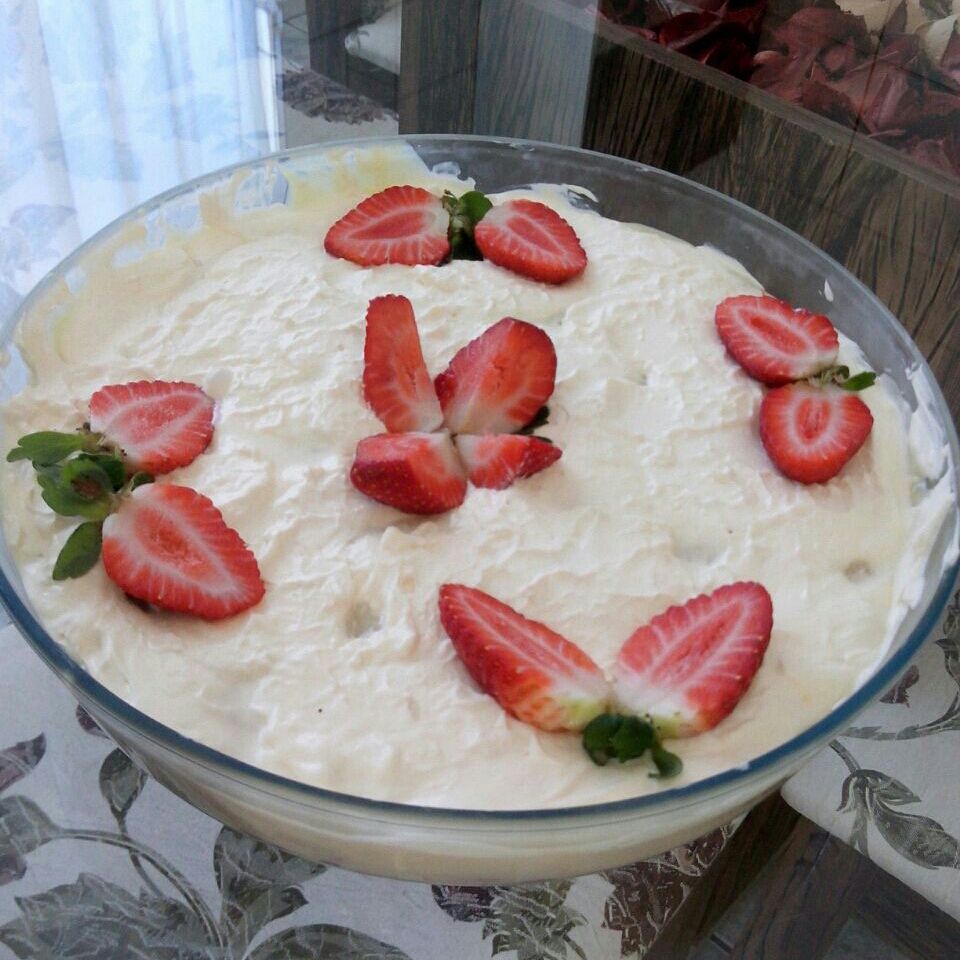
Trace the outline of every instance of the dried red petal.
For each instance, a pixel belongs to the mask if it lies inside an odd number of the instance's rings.
[[[740,77],[748,77],[753,67],[752,56],[756,49],[768,0],[649,0],[641,6],[622,0],[601,0],[599,12],[619,25],[706,64]]]
[[[918,140],[906,145],[906,152],[919,162],[947,174],[960,175],[960,141],[954,137],[942,137],[938,139],[930,139]]]
[[[856,41],[865,49],[868,44],[868,35],[864,18],[834,8],[808,7],[800,10],[774,32],[773,37],[776,46],[785,50],[788,55],[806,56],[813,52],[819,52],[837,43],[842,43],[850,39]]]
[[[838,43],[824,50],[820,56],[819,61],[826,73],[832,76],[842,75],[854,69],[859,61],[859,57],[855,46],[852,40],[848,39],[845,43]]]
[[[883,31],[884,35],[887,36],[898,34],[903,34],[906,28],[907,20],[907,9],[905,0],[901,0],[901,2],[894,11],[888,18]]]
[[[799,85],[799,102],[804,107],[845,125],[854,126],[857,116],[856,108],[849,98],[828,83],[818,82],[814,80],[807,80]]]

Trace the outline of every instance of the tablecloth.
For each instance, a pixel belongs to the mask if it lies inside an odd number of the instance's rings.
[[[783,796],[793,807],[848,843],[954,917],[960,919],[960,636],[960,590],[953,595],[940,623],[900,681],[784,786]]]

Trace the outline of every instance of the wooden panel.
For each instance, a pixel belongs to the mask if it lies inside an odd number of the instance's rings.
[[[733,904],[739,900],[772,859],[786,844],[800,819],[799,815],[776,794],[754,808],[730,840],[705,877],[693,887],[681,910],[662,932],[644,960],[675,960],[686,957],[691,947],[708,938],[720,919]]]
[[[401,68],[398,99],[399,127],[401,133],[460,133],[473,131],[476,87],[477,48],[481,0],[404,0],[402,8],[401,44]]]
[[[874,873],[865,886],[855,915],[890,946],[912,960],[939,960],[960,956],[960,924],[894,878],[874,867]]]
[[[477,69],[477,96],[473,129],[474,133],[542,140],[576,146],[580,146],[590,77],[593,42],[592,15],[576,23],[557,16],[548,7],[511,0],[482,0]]]
[[[856,239],[845,254],[844,261],[851,271],[865,280],[900,318],[930,362],[955,417],[960,416],[960,249],[960,200],[937,193],[916,182],[897,177],[868,191],[869,200]]]
[[[730,953],[731,960],[815,960],[823,956],[852,913],[874,868],[871,863],[808,821],[803,821],[795,830],[772,872],[764,877],[764,890],[759,912],[749,920],[745,931]]]
[[[856,851],[796,813],[776,794],[751,812],[701,882],[696,884],[681,910],[665,928],[644,960],[676,960],[687,956],[727,958],[731,960],[815,960],[840,954],[831,948],[849,926],[869,930],[874,948],[880,943],[884,953],[862,952],[858,946],[842,956],[867,960],[891,956],[922,960],[960,956],[960,925]]]
[[[358,93],[391,110],[396,110],[397,104],[398,76],[363,59],[348,53],[346,60],[346,85],[351,91]]]
[[[306,0],[306,9],[310,54],[310,66],[312,70],[340,83],[346,83],[347,77],[345,39],[348,33],[362,23],[362,0]]]

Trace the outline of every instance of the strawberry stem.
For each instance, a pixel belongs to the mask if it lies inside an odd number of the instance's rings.
[[[534,431],[547,424],[549,420],[550,413],[550,409],[548,405],[542,405],[531,420],[516,432],[522,435],[533,435]],[[541,436],[540,439],[548,439]]]
[[[75,528],[64,544],[54,565],[52,576],[57,581],[81,576],[92,568],[100,557],[103,520],[118,508],[122,498],[144,483],[153,482],[153,476],[140,471],[129,476],[122,451],[102,434],[91,430],[89,422],[72,432],[43,431],[23,436],[7,455],[8,462],[30,460],[44,501],[57,515],[80,518],[85,521]]]
[[[139,471],[131,475],[129,479],[119,492],[120,497],[129,495],[132,491],[145,484],[153,483],[155,479],[152,474],[143,471]]]
[[[583,729],[582,740],[585,751],[598,766],[603,766],[613,759],[621,763],[640,758],[649,751],[653,763],[658,773],[650,775],[659,778],[674,777],[682,771],[682,762],[679,757],[664,748],[654,725],[647,719],[628,715],[605,713],[595,718]]]
[[[829,385],[835,385],[852,392],[863,390],[875,384],[877,374],[871,371],[864,371],[851,376],[849,368],[845,365],[835,365],[827,368],[810,378],[809,382],[815,386],[823,387]]]
[[[482,256],[474,241],[474,228],[492,207],[491,201],[481,192],[474,190],[464,194],[459,198],[449,191],[445,191],[442,200],[444,208],[450,215],[448,234],[451,250],[449,259],[460,259],[483,260]]]

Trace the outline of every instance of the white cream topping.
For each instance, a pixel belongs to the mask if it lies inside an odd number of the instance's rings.
[[[323,253],[325,228],[365,195],[395,182],[465,188],[390,150],[344,154],[296,186],[292,205],[234,215],[232,189],[203,197],[203,225],[139,259],[93,256],[74,294],[62,287],[43,298],[21,328],[18,345],[32,372],[31,383],[2,409],[5,450],[23,433],[80,424],[89,394],[103,384],[146,378],[196,381],[218,401],[215,437],[207,453],[167,478],[209,495],[258,556],[268,591],[259,607],[219,624],[144,612],[126,600],[98,567],[82,578],[55,584],[51,566],[72,525],[49,512],[25,463],[2,466],[5,532],[33,604],[50,632],[104,684],[143,711],[189,736],[268,770],[351,794],[430,805],[495,809],[555,807],[624,798],[661,789],[642,766],[596,768],[573,735],[544,734],[511,719],[469,679],[438,622],[437,590],[444,581],[475,585],[579,643],[607,671],[631,631],[666,607],[734,580],[757,579],[772,593],[776,621],[766,661],[739,707],[712,732],[673,744],[684,760],[683,784],[744,763],[820,719],[872,669],[916,596],[924,563],[953,497],[950,477],[919,498],[911,495],[925,465],[942,466],[916,419],[907,427],[903,403],[884,380],[862,395],[876,417],[871,439],[837,479],[824,486],[800,486],[780,476],[765,457],[755,426],[763,389],[727,358],[713,327],[714,305],[726,296],[761,291],[740,265],[717,252],[568,206],[557,189],[536,192],[572,223],[590,258],[584,277],[559,288],[534,283],[487,263],[461,261],[442,267],[359,267]],[[560,463],[504,492],[470,489],[462,507],[437,518],[413,518],[366,499],[350,486],[347,475],[357,440],[383,429],[361,399],[363,316],[371,296],[402,292],[414,304],[428,367],[435,376],[458,349],[504,315],[542,325],[557,346],[558,377],[546,434],[564,449]],[[857,348],[845,340],[840,358],[862,367]],[[134,229],[113,247],[144,241]]]

